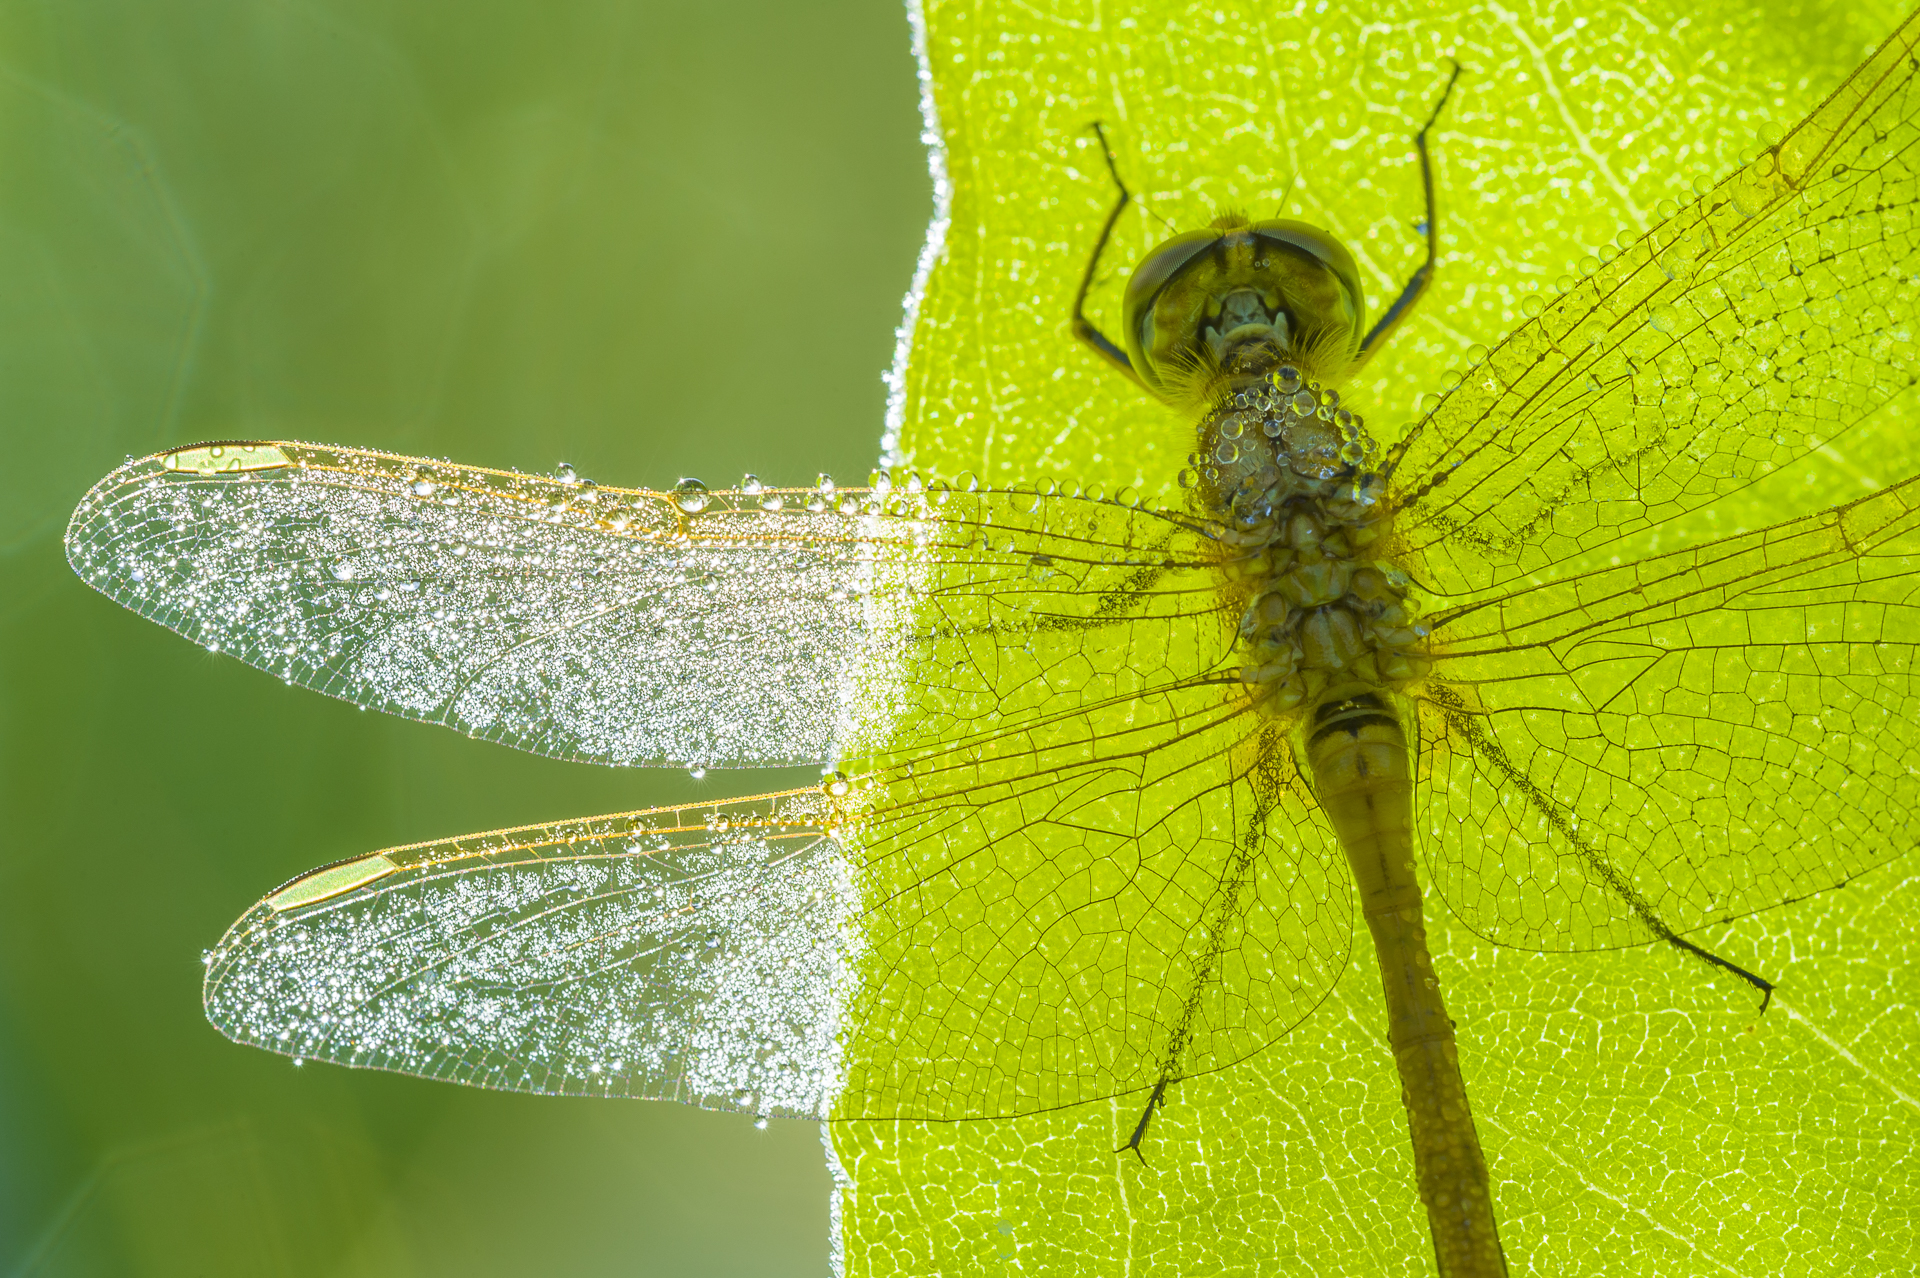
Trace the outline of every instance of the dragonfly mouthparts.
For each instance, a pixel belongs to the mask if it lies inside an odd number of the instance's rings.
[[[1269,311],[1259,293],[1251,289],[1238,289],[1220,299],[1220,314],[1217,322],[1204,328],[1203,337],[1218,366],[1229,367],[1231,355],[1254,343],[1269,344],[1276,355],[1291,351],[1290,325],[1285,311],[1277,307]]]

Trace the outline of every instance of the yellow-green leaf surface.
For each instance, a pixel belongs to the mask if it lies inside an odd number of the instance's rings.
[[[952,184],[952,219],[919,316],[894,450],[926,472],[1132,487],[1169,501],[1189,429],[1071,342],[1065,309],[1113,193],[1087,126],[1103,119],[1141,206],[1121,219],[1090,310],[1113,333],[1126,270],[1157,239],[1230,208],[1300,217],[1331,229],[1355,251],[1376,314],[1419,260],[1420,188],[1410,140],[1457,58],[1466,70],[1436,133],[1444,267],[1420,313],[1345,397],[1391,443],[1425,394],[1520,322],[1530,293],[1551,297],[1646,231],[1796,123],[1874,49],[1902,15],[1841,5],[1755,6],[1710,3],[1635,9],[1421,5],[1383,8],[932,4],[926,14],[927,61]],[[1496,948],[1467,931],[1432,897],[1430,925],[1514,1273],[1593,1274],[1903,1273],[1920,1247],[1919,867],[1900,861],[1840,888],[1695,935],[1698,941],[1779,983],[1764,1016],[1749,988],[1663,946],[1567,955]],[[836,1124],[834,1144],[850,1178],[842,1229],[851,1274],[1423,1274],[1433,1265],[1365,931],[1331,997],[1276,1047],[1231,1070],[1179,1082],[1154,1122],[1144,1161],[1116,1154],[1140,1118],[1139,1096],[992,1122]],[[1651,551],[1829,506],[1920,470],[1905,405],[1897,402],[1816,453],[1620,551]]]

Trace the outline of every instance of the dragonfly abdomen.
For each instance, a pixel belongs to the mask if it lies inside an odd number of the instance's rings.
[[[1305,754],[1320,805],[1347,856],[1380,965],[1388,1013],[1388,1039],[1401,1080],[1413,1146],[1418,1192],[1427,1210],[1439,1273],[1445,1278],[1488,1278],[1506,1273],[1493,1218],[1489,1177],[1460,1076],[1453,1024],[1447,1015],[1425,937],[1421,896],[1413,861],[1411,753],[1407,735],[1386,691],[1358,687],[1323,697],[1308,720]]]

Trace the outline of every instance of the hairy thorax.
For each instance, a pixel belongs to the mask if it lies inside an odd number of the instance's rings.
[[[1309,378],[1294,364],[1236,375],[1199,422],[1197,450],[1182,478],[1206,513],[1223,524],[1226,604],[1237,613],[1241,677],[1261,714],[1287,718],[1332,696],[1373,689],[1394,691],[1425,674],[1425,628],[1416,621],[1407,575],[1391,562],[1392,537],[1377,449],[1359,416],[1340,406],[1338,393]]]

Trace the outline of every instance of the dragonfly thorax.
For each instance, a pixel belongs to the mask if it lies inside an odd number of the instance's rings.
[[[1400,687],[1424,672],[1425,638],[1408,597],[1409,578],[1386,558],[1391,537],[1377,464],[1379,451],[1357,414],[1339,407],[1339,393],[1303,378],[1300,368],[1287,364],[1230,395],[1202,418],[1194,467],[1182,475],[1200,507],[1222,523],[1221,539],[1232,553],[1225,565],[1230,607],[1239,610],[1240,677],[1264,713],[1278,716],[1318,703],[1331,689]]]

